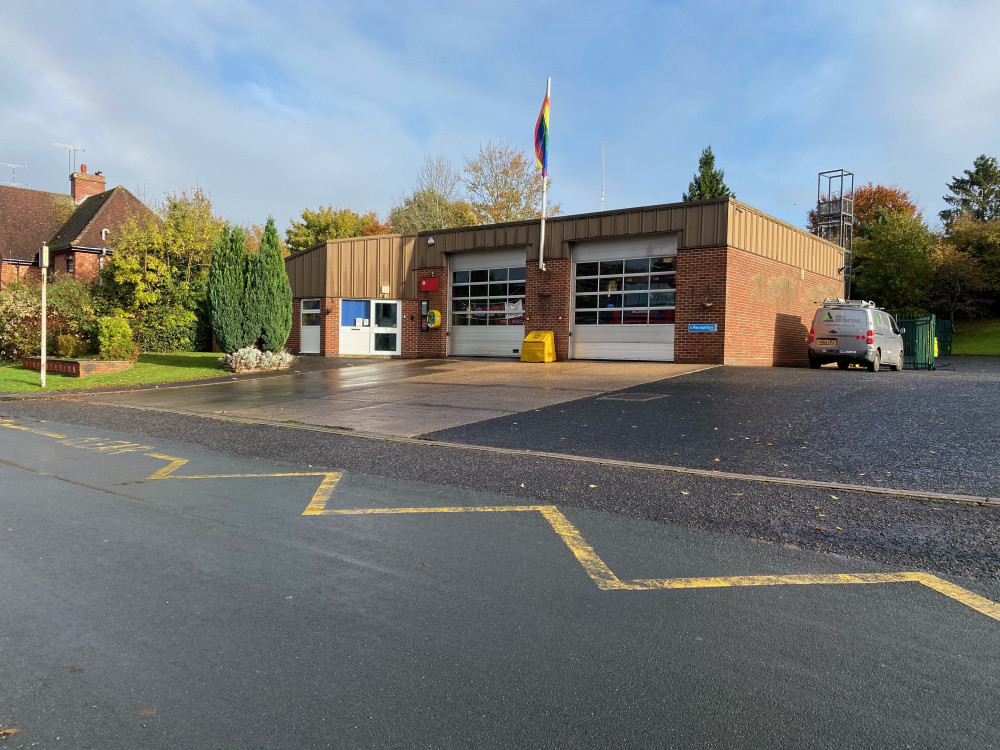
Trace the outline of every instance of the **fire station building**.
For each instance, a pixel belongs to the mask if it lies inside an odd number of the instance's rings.
[[[542,269],[539,263],[539,221],[530,221],[394,235],[331,240],[285,259],[293,294],[293,325],[288,347],[293,353],[335,356],[445,357],[450,356],[519,357],[522,341],[530,331],[553,331],[557,359],[657,360],[684,363],[755,365],[806,365],[808,329],[815,309],[825,298],[843,296],[843,249],[731,198],[547,218]]]

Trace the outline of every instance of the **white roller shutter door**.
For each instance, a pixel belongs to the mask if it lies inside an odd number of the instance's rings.
[[[454,356],[477,356],[518,357],[524,337],[524,296],[526,253],[524,249],[513,250],[477,251],[449,255],[449,353]]]
[[[571,343],[571,357],[579,359],[647,360],[673,361],[675,292],[677,241],[676,234],[614,241],[580,242],[573,248],[573,285]]]

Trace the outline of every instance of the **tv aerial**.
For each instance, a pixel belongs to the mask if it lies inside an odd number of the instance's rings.
[[[0,166],[10,167],[12,176],[10,183],[1,183],[3,184],[15,187],[25,187],[26,185],[16,182],[15,172],[17,168],[26,168],[26,165],[3,162],[0,162]]]

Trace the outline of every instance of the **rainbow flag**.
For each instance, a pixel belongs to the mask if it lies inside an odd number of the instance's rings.
[[[550,101],[548,89],[535,126],[535,132],[534,147],[537,165],[542,171],[543,177],[547,175],[547,157],[549,130],[549,115]]]

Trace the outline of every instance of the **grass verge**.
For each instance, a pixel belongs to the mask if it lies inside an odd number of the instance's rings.
[[[986,319],[984,320],[962,321],[956,322],[952,343],[952,355],[1000,355],[1000,319]]]
[[[79,378],[53,373],[47,373],[45,390],[39,386],[39,372],[35,370],[25,370],[20,363],[0,367],[0,393],[24,393],[55,392],[99,388],[131,387],[141,385],[188,381],[223,375],[227,373],[218,361],[219,354],[208,352],[180,352],[165,354],[142,354],[133,369],[121,372]]]

